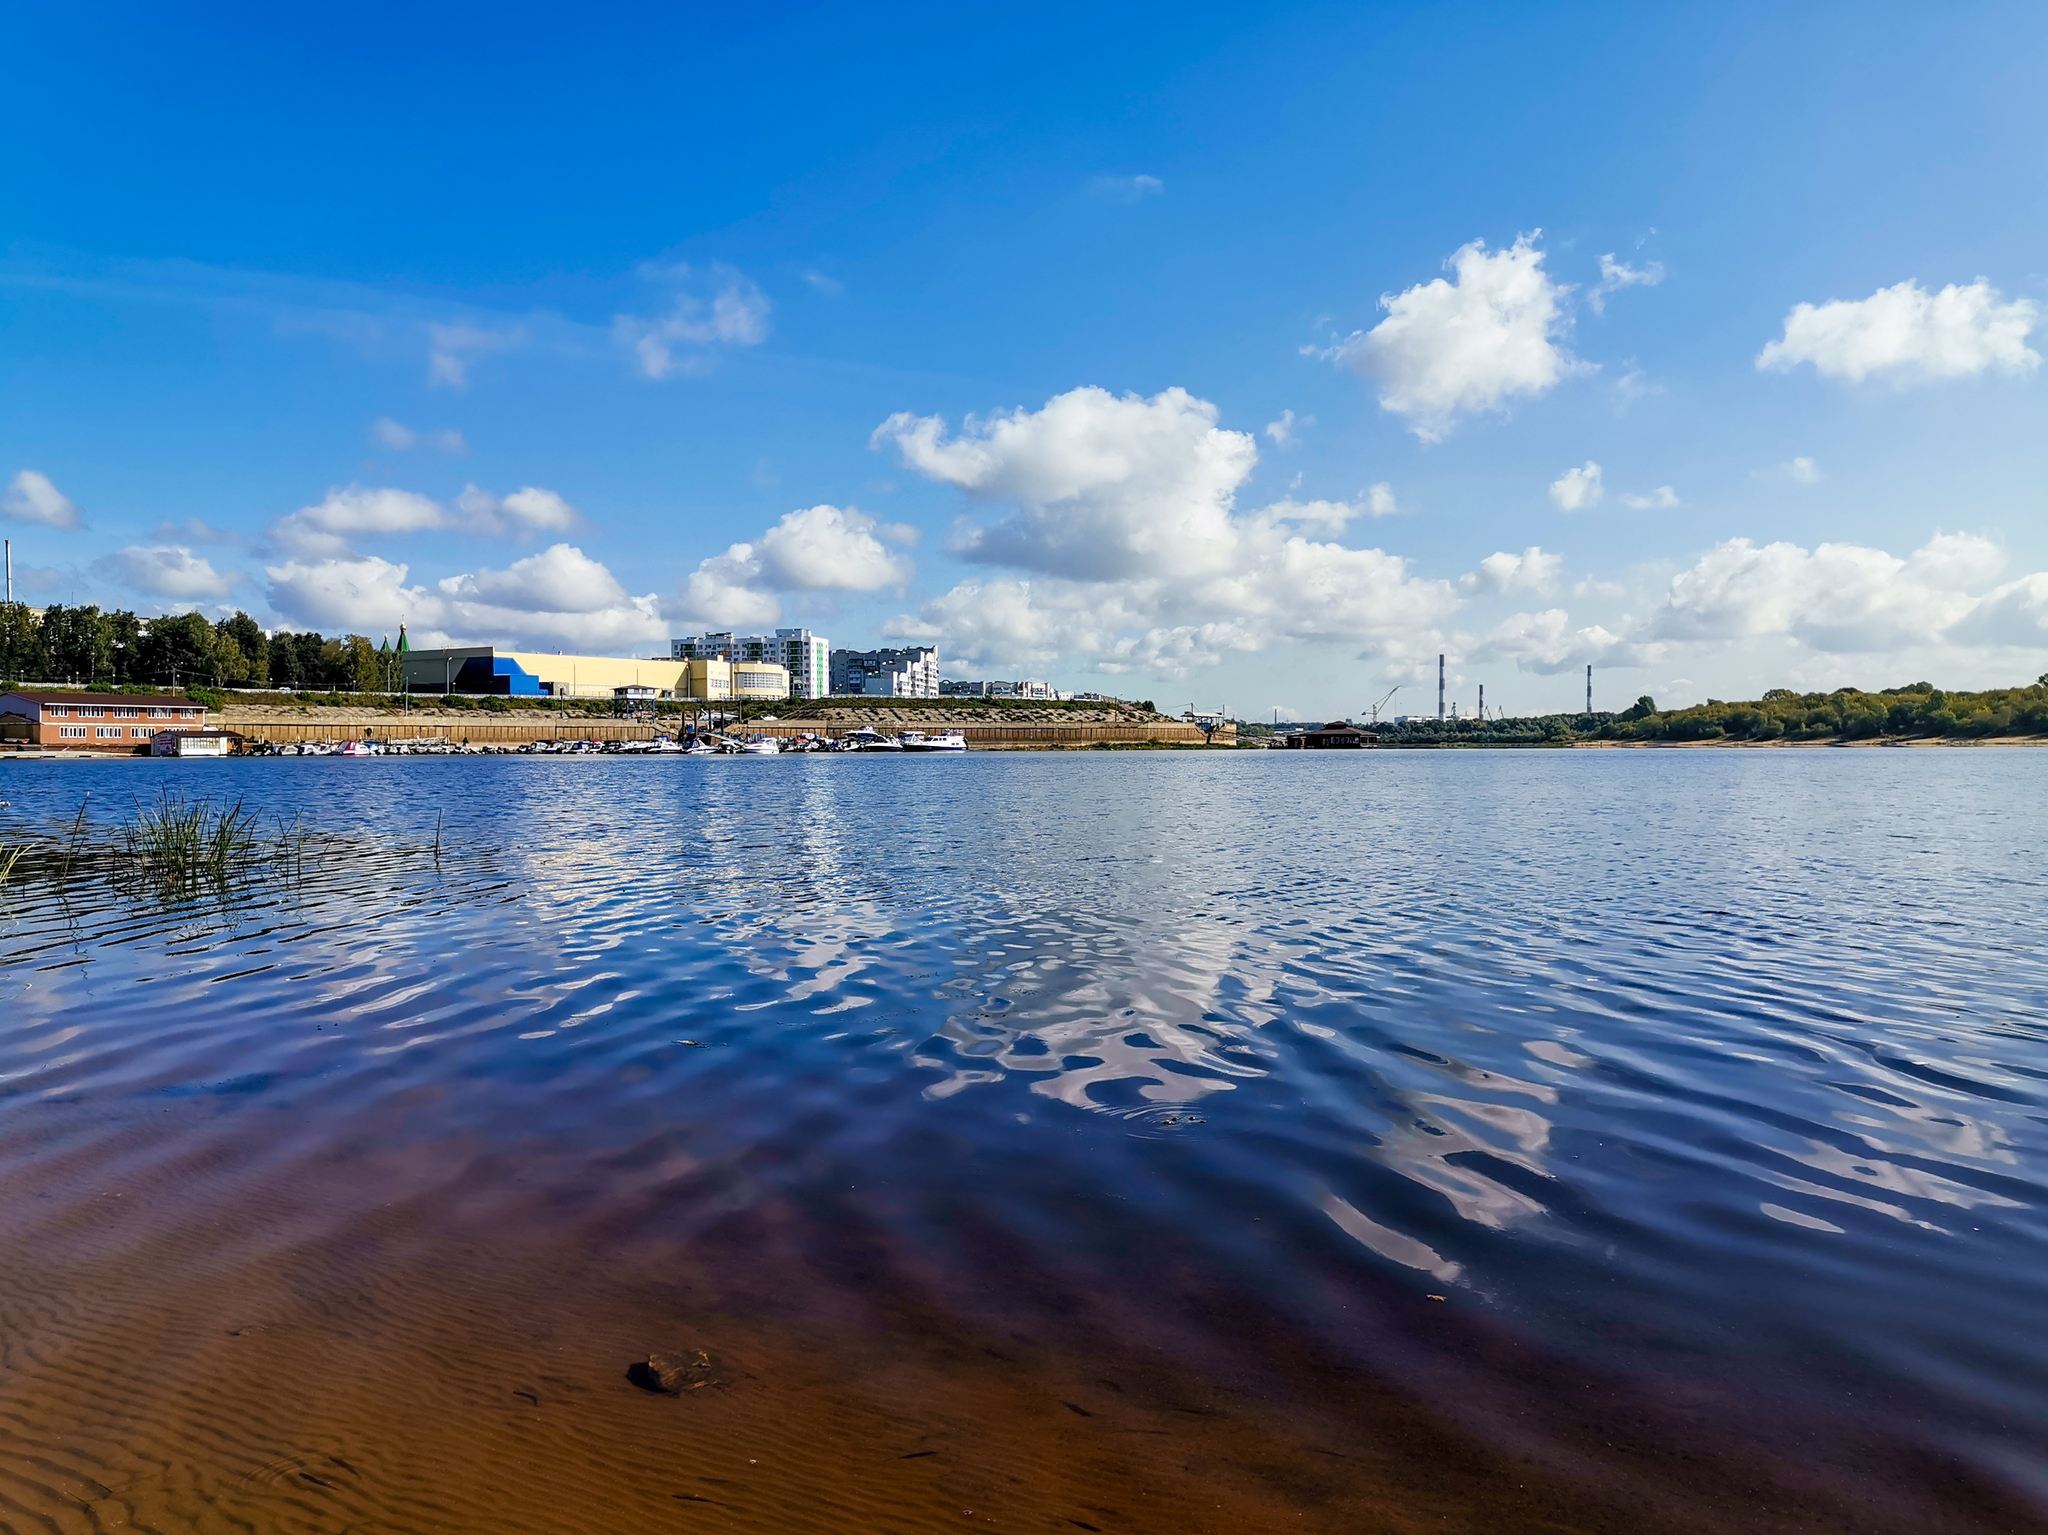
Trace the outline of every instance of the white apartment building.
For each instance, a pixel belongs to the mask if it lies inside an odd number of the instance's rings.
[[[790,675],[791,697],[813,699],[827,696],[830,679],[830,651],[827,639],[803,628],[780,628],[771,635],[737,635],[730,630],[676,638],[672,643],[672,658],[682,661],[716,659],[734,662],[758,662],[782,666]]]
[[[1021,700],[1054,701],[1064,700],[1071,696],[1057,690],[1042,680],[1027,679],[1011,681],[999,680],[978,681],[942,680],[939,687],[939,696]]]
[[[830,655],[830,691],[832,696],[879,696],[935,698],[941,695],[938,655],[934,647],[905,647],[869,651],[835,650]]]

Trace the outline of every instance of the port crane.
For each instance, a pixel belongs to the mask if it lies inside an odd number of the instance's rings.
[[[1370,706],[1370,710],[1373,723],[1377,725],[1379,710],[1399,691],[1401,685],[1397,684],[1392,688],[1375,703]]]

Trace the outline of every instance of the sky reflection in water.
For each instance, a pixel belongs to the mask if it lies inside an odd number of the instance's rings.
[[[172,1096],[204,1097],[221,1117],[289,1109],[293,1136],[316,1143],[431,1087],[391,1134],[472,1137],[560,1166],[664,1134],[785,1189],[827,1181],[934,1188],[971,1175],[930,1161],[931,1130],[972,1154],[987,1218],[1055,1248],[1121,1208],[1172,1231],[1234,1281],[1341,1333],[1328,1293],[1301,1279],[1306,1259],[1466,1298],[1536,1339],[1633,1368],[1643,1347],[1771,1368],[1818,1393],[1847,1380],[2048,1428],[2042,1228],[2048,1052],[2042,1047],[2044,752],[1876,752],[972,758],[956,761],[300,761],[169,765],[189,792],[221,792],[384,848],[422,848],[440,814],[445,855],[317,864],[302,881],[178,907],[80,886],[62,903],[19,881],[0,902],[0,1116],[75,1110],[53,1133],[89,1141]],[[165,764],[11,768],[7,820],[19,830],[157,789]]]

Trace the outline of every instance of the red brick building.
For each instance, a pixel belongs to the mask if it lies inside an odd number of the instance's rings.
[[[0,693],[0,750],[42,749],[124,753],[147,752],[155,733],[169,729],[204,729],[207,715],[203,706],[185,699],[159,696],[106,694],[69,690]]]

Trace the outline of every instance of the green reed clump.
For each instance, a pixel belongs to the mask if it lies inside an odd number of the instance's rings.
[[[245,809],[241,800],[218,808],[208,799],[192,801],[166,790],[153,807],[143,808],[121,824],[122,841],[133,864],[161,878],[182,882],[201,877],[223,878],[246,867],[257,853],[256,813]]]

